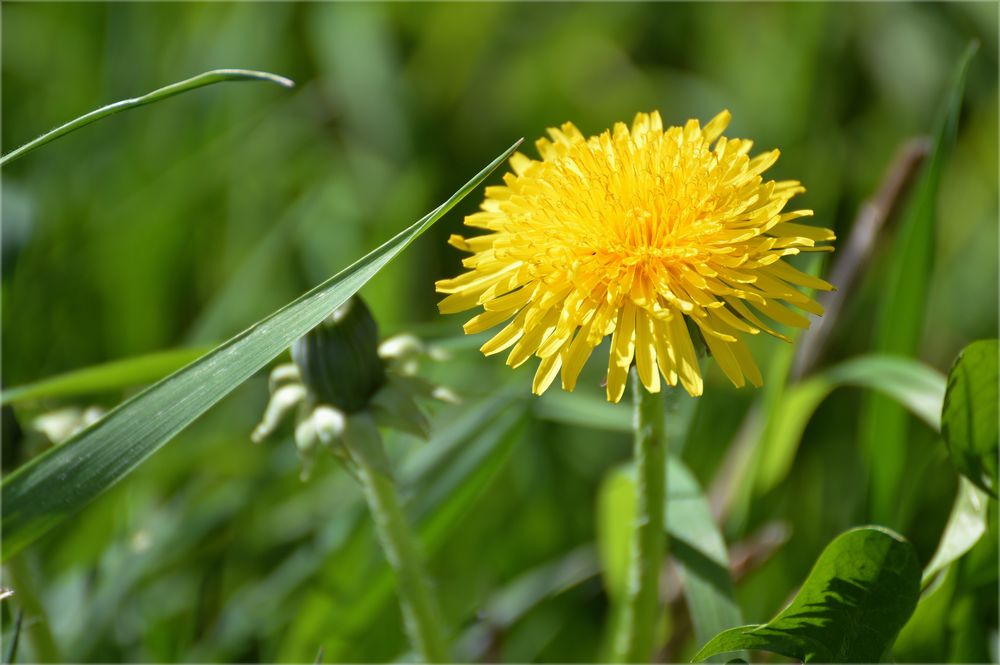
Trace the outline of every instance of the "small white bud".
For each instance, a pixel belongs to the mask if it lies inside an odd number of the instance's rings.
[[[462,400],[460,396],[449,388],[442,386],[436,386],[432,391],[431,396],[435,399],[442,402],[455,405],[461,404]]]
[[[306,388],[300,384],[288,384],[276,390],[268,403],[261,421],[252,432],[251,436],[252,442],[259,443],[273,433],[287,414],[304,400],[306,396]]]
[[[301,382],[300,374],[297,366],[293,363],[285,363],[274,367],[269,376],[269,390],[273,393],[281,386],[288,383]]]
[[[343,413],[331,407],[324,405],[314,408],[311,419],[321,442],[326,445],[330,445],[337,440],[343,435],[346,425],[346,419]]]
[[[385,359],[395,359],[407,356],[420,354],[424,352],[424,345],[418,338],[411,334],[403,333],[387,338],[379,345],[378,350],[379,356]]]
[[[446,361],[451,359],[452,355],[447,349],[437,346],[429,346],[427,349],[427,353],[431,360],[438,362]]]
[[[311,455],[314,451],[319,441],[318,433],[314,423],[311,418],[305,418],[296,425],[294,437],[297,447],[302,455],[307,456]]]

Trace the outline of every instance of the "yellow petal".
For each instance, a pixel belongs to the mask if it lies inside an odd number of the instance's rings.
[[[626,301],[622,308],[612,339],[607,381],[607,397],[609,401],[616,403],[620,401],[624,391],[635,348],[635,305],[630,301]]]
[[[743,373],[750,382],[756,387],[761,387],[763,384],[763,378],[757,365],[754,360],[752,355],[744,342],[739,340],[735,343],[730,345],[730,348]]]
[[[794,283],[809,288],[826,291],[834,290],[834,287],[826,281],[798,270],[783,260],[779,260],[768,266],[767,270],[776,276],[786,281]]]
[[[709,334],[703,336],[712,355],[720,367],[733,384],[738,388],[744,386],[745,382],[739,363],[733,354],[730,343],[721,340]]]
[[[551,384],[554,379],[558,374],[562,364],[561,355],[557,354],[542,359],[534,377],[533,385],[532,389],[534,394],[541,395]]]
[[[485,355],[492,355],[502,351],[514,344],[519,340],[524,333],[524,323],[528,312],[527,308],[521,311],[516,318],[496,335],[482,346],[479,350]]]
[[[642,310],[638,310],[636,314],[635,335],[635,360],[638,374],[641,381],[649,392],[656,393],[660,391],[660,376],[657,366],[655,345],[654,341],[653,320]]]
[[[727,110],[723,110],[709,121],[702,130],[703,140],[709,144],[715,141],[727,127],[731,119],[731,113]]]
[[[477,315],[464,324],[463,329],[466,334],[475,334],[482,332],[502,323],[516,314],[519,308],[515,307],[505,310],[487,311]]]
[[[703,383],[696,354],[684,320],[684,316],[676,311],[667,321],[668,328],[676,351],[678,375],[687,392],[693,396],[701,395],[703,391]]]

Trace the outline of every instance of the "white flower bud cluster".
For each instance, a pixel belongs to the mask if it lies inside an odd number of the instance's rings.
[[[302,479],[307,480],[320,451],[328,451],[338,458],[350,472],[355,473],[355,439],[351,432],[374,424],[425,438],[430,434],[430,424],[420,405],[419,400],[433,400],[455,404],[461,399],[448,388],[434,385],[417,375],[422,357],[438,361],[449,357],[442,350],[430,347],[413,335],[401,334],[384,340],[378,347],[378,354],[385,364],[385,383],[372,397],[364,411],[349,414],[319,400],[304,384],[298,367],[293,363],[278,365],[271,372],[269,382],[271,396],[260,422],[250,435],[256,444],[271,436],[294,411],[296,415],[294,437],[302,463]]]

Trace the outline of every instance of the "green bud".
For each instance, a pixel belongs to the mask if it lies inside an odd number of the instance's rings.
[[[371,313],[360,297],[355,296],[339,308],[318,326],[294,343],[291,350],[292,357],[299,369],[302,381],[309,391],[314,401],[332,406],[348,414],[364,410],[373,396],[384,384],[386,380],[384,364],[378,353],[379,342],[377,325]]]

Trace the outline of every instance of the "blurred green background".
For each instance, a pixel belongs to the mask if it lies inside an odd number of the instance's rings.
[[[996,334],[998,320],[997,5],[993,3],[767,4],[522,4],[4,3],[2,10],[2,152],[84,112],[213,68],[236,67],[274,71],[298,82],[292,92],[260,83],[221,84],[104,120],[3,169],[2,378],[5,388],[84,366],[152,351],[220,342],[302,293],[433,208],[519,136],[531,142],[547,127],[569,120],[593,134],[642,110],[659,109],[670,125],[731,110],[730,134],[783,150],[770,176],[803,180],[809,191],[797,200],[845,242],[861,203],[875,191],[901,143],[930,131],[956,61],[970,39],[981,42],[969,75],[958,139],[943,173],[919,358],[944,373],[966,343]],[[291,436],[256,447],[247,438],[268,397],[264,375],[246,383],[120,485],[31,548],[26,556],[61,655],[69,661],[311,661],[322,646],[327,661],[397,660],[407,654],[392,586],[356,486],[331,462],[302,484]],[[390,437],[449,620],[468,660],[592,661],[599,658],[607,604],[594,549],[596,496],[607,471],[629,456],[628,408],[591,410],[589,427],[553,400],[529,398],[531,367],[512,371],[460,339],[462,317],[438,317],[433,281],[458,272],[461,255],[444,242],[479,203],[475,193],[362,290],[386,334],[411,329],[452,349],[452,360],[427,368],[427,375],[465,395],[466,405],[434,410],[435,435],[428,444],[401,435]],[[910,422],[898,508],[876,514],[858,434],[863,394],[844,389],[824,402],[806,430],[791,472],[767,492],[738,492],[720,519],[737,561],[737,594],[747,622],[765,621],[786,602],[825,544],[845,528],[878,519],[912,539],[925,563],[936,546],[958,484],[943,445],[926,425]],[[734,438],[760,391],[733,389],[713,365],[682,454],[703,486],[719,498],[751,472],[732,454]],[[899,644],[899,659],[983,661],[997,658],[996,532],[978,554],[980,573],[957,599],[934,647]],[[837,320],[820,366],[869,351],[894,245],[891,222]],[[685,659],[697,647],[669,576],[667,596],[675,599],[665,659]],[[15,467],[27,452],[12,432],[54,401],[5,413],[4,469]],[[592,362],[573,397],[580,406],[601,400],[601,362]],[[766,382],[788,351],[778,340],[754,340]],[[119,393],[94,395],[76,405],[117,404]],[[4,629],[9,636],[12,609],[3,603]]]

